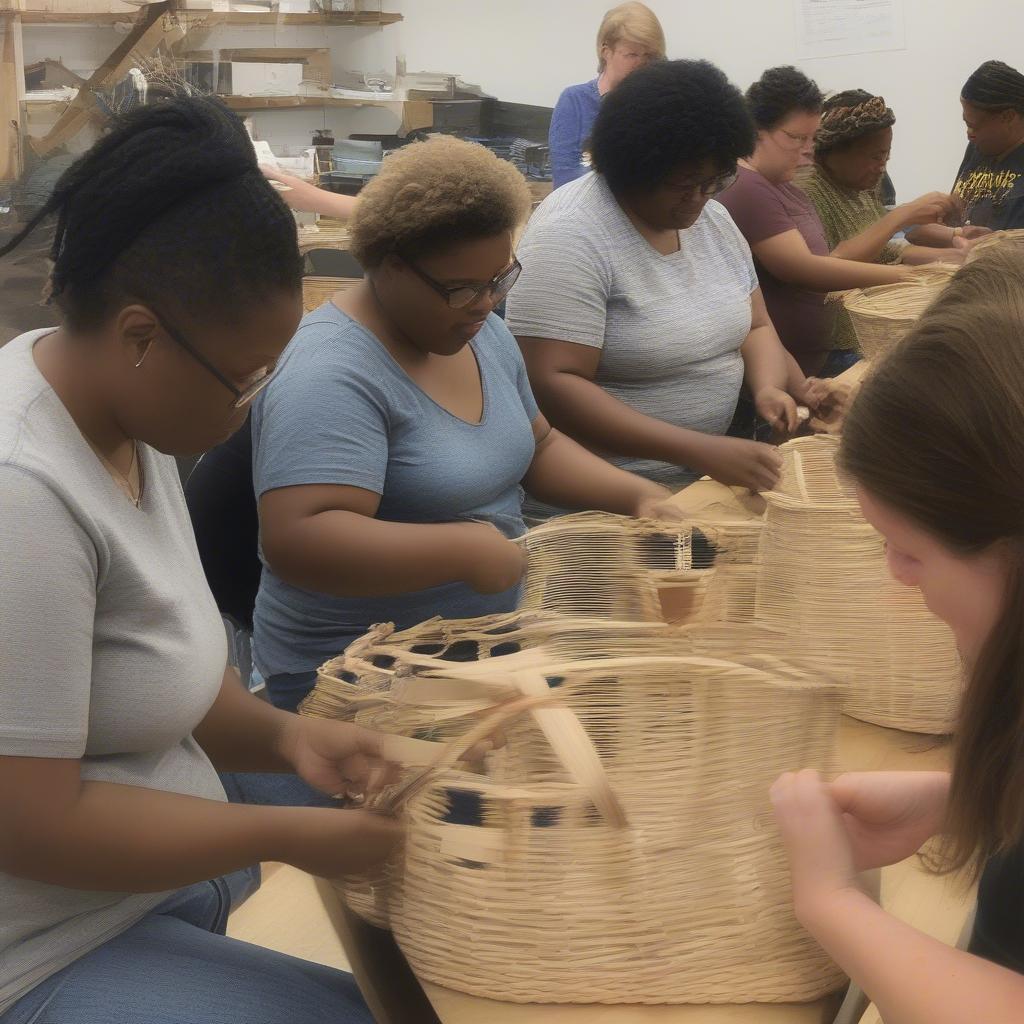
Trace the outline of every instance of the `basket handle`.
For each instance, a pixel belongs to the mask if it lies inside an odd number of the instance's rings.
[[[551,694],[550,687],[542,676],[522,673],[513,679],[523,695],[500,705],[468,731],[447,743],[433,762],[384,799],[375,804],[373,809],[394,814],[410,799],[465,756],[473,747],[488,737],[503,724],[527,712],[531,713],[567,772],[588,794],[601,814],[612,828],[627,827],[626,814],[611,786],[593,743],[574,712],[563,706],[562,698]]]

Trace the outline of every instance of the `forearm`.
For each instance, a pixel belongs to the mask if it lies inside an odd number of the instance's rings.
[[[1024,1019],[1024,977],[969,954],[951,948],[889,915],[863,894],[850,889],[819,911],[797,911],[804,925],[847,974],[866,992],[876,1005],[886,1024],[959,1024],[973,1020],[1004,1024]]]
[[[282,808],[232,804],[132,786],[97,782],[83,782],[69,805],[30,810],[32,821],[11,822],[14,842],[5,843],[4,870],[17,876],[70,888],[118,892],[161,892],[227,874],[263,860],[288,860],[288,837],[304,828],[309,815],[335,813],[328,809]]]
[[[827,292],[869,287],[877,285],[897,283],[904,279],[904,273],[899,266],[885,265],[869,262],[862,262],[852,258],[839,258],[835,255],[829,256],[808,255],[806,260],[791,268],[787,274],[778,276],[789,283],[814,291]]]
[[[466,552],[460,524],[413,524],[389,522],[348,511],[328,510],[292,522],[270,545],[264,540],[265,553],[274,572],[288,583],[321,593],[349,597],[376,597],[410,592],[461,580],[466,570]]]
[[[614,466],[553,428],[540,443],[524,483],[527,492],[541,501],[565,508],[587,510],[593,509],[628,515],[633,515],[642,499],[663,497],[667,493],[660,486]]]
[[[282,736],[294,717],[251,694],[234,669],[229,667],[225,673],[218,697],[200,724],[194,731],[194,737],[219,772],[289,772],[294,769],[283,755]]]
[[[758,393],[766,388],[774,388],[786,391],[790,377],[791,367],[787,354],[770,322],[766,322],[752,327],[741,347],[741,353],[744,364],[744,379],[752,395],[756,397]]]
[[[904,226],[903,219],[898,208],[888,213],[866,229],[853,237],[838,244],[832,252],[833,256],[843,259],[873,263],[878,259],[886,245]]]
[[[303,202],[303,206],[297,208],[345,221],[349,220],[354,213],[357,203],[357,197],[331,192],[321,188],[314,188],[311,192],[303,195],[299,201]]]
[[[952,246],[956,232],[956,228],[943,224],[933,223],[916,226],[907,231],[906,238],[911,244],[920,246],[942,248],[948,248]]]
[[[938,262],[963,263],[965,251],[957,248],[942,248],[913,244],[909,244],[902,249],[901,260],[904,265],[911,266],[923,265]]]
[[[705,435],[681,428],[638,412],[611,395],[595,382],[573,373],[555,372],[533,382],[536,395],[550,423],[592,451],[604,454],[661,461],[677,465],[688,465]]]

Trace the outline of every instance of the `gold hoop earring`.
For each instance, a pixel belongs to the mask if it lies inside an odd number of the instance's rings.
[[[143,352],[138,361],[134,364],[135,368],[139,368],[142,364],[151,348],[152,344],[152,340],[147,342],[146,347]]]

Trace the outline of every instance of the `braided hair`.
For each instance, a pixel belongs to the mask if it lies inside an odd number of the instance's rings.
[[[746,93],[747,106],[757,128],[766,131],[774,128],[787,117],[794,113],[818,114],[822,111],[823,98],[817,84],[792,65],[767,69],[758,80],[751,84]]]
[[[224,321],[241,302],[265,300],[267,293],[300,290],[302,268],[292,214],[260,172],[255,153],[240,119],[213,97],[173,98],[135,110],[116,121],[98,142],[62,174],[45,205],[0,252],[6,256],[50,214],[58,217],[53,245],[50,293],[71,329],[84,331],[101,326],[126,300],[146,301],[187,310],[193,318]]]
[[[982,64],[968,79],[961,91],[962,98],[973,106],[983,110],[999,111],[1011,109],[1024,117],[1024,75],[1004,62],[991,60]]]
[[[882,97],[873,95],[865,90],[848,90],[834,95],[825,101],[822,121],[815,138],[815,151],[818,156],[865,136],[892,126],[895,122],[895,116]]]

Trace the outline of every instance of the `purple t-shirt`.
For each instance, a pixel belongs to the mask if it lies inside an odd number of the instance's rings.
[[[727,209],[752,249],[760,242],[794,229],[799,231],[813,255],[828,256],[829,250],[823,226],[811,201],[797,186],[788,183],[774,184],[759,173],[740,166],[735,184],[717,199]],[[754,262],[769,315],[783,343],[798,361],[805,372],[816,372],[830,347],[833,311],[825,302],[825,294],[806,290],[779,280],[758,261],[755,252]]]

